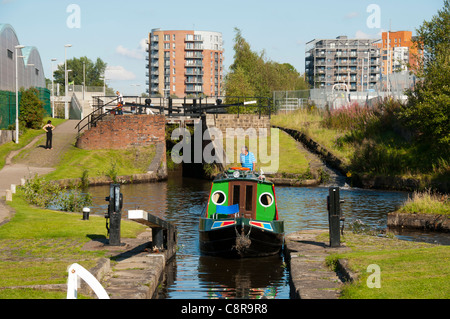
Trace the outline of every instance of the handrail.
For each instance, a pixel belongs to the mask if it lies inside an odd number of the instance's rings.
[[[68,267],[67,297],[67,299],[77,299],[78,277],[84,280],[93,290],[99,299],[110,299],[109,296],[103,287],[99,282],[90,272],[80,265],[76,263],[73,264]]]
[[[260,119],[263,111],[271,117],[272,107],[272,98],[268,97],[256,96],[205,96],[207,97],[193,98],[183,98],[184,103],[181,103],[181,107],[173,107],[172,100],[182,100],[180,99],[176,99],[168,98],[167,107],[163,97],[155,97],[160,99],[159,106],[155,106],[146,100],[146,104],[131,102],[133,103],[127,102],[123,106],[138,107],[140,111],[135,113],[141,114],[142,108],[148,109],[147,108],[159,110],[161,115],[164,111],[168,111],[168,116],[171,117],[173,112],[178,113],[177,117],[181,115],[186,116],[199,116],[200,114],[209,110],[215,109],[219,111],[230,107],[237,106],[237,116],[239,117],[242,107],[246,108],[249,100],[255,100],[256,106]],[[95,126],[95,124],[109,113],[105,112],[105,107],[118,100],[118,97],[112,96],[93,96],[97,103],[97,108],[78,123],[74,129],[78,129],[78,135],[87,125],[89,130],[91,125]],[[224,99],[237,99],[237,103],[221,104]],[[104,105],[100,100],[101,97],[106,98],[116,97]],[[142,97],[132,96],[126,96],[123,98],[136,98],[141,102]],[[214,103],[208,103],[208,99],[214,99]],[[107,110],[109,111],[116,110],[117,107]],[[192,100],[192,103],[187,103],[187,99]],[[81,126],[86,119],[87,123]],[[209,112],[213,114],[219,112]]]

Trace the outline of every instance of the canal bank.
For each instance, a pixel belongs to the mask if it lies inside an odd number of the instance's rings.
[[[340,295],[340,291],[345,281],[339,274],[329,268],[326,263],[326,258],[331,254],[349,251],[349,249],[344,246],[332,249],[327,241],[328,230],[308,230],[292,233],[285,236],[285,258],[290,271],[290,278],[291,290],[290,297],[293,299],[338,299]],[[341,265],[345,268],[347,266]]]

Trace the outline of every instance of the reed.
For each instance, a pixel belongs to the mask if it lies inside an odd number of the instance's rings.
[[[407,200],[402,208],[400,208],[399,212],[404,213],[427,214],[436,214],[450,216],[450,199],[448,194],[446,195],[435,193],[428,189],[428,190],[421,192],[414,192],[411,197]]]

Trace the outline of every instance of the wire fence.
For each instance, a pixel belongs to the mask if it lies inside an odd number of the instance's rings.
[[[0,129],[7,129],[9,125],[15,124],[16,114],[16,93],[8,91],[0,91]],[[51,116],[52,112],[50,98],[50,91],[45,88],[36,88],[38,91],[38,95],[39,99],[43,102],[43,106],[45,111],[45,116]],[[21,92],[18,92],[19,106],[20,107]],[[20,108],[19,110],[19,116],[20,114]]]
[[[395,73],[388,76],[383,76],[375,89],[362,92],[360,91],[350,91],[345,83],[336,84],[327,88],[293,91],[277,91],[273,92],[273,103],[275,112],[290,112],[302,107],[314,105],[319,108],[339,108],[345,105],[356,102],[360,104],[371,106],[376,102],[385,98],[390,97],[404,102],[407,99],[405,91],[414,87],[417,80],[415,76],[407,74]]]

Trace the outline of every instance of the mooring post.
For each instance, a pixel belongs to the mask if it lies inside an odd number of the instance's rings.
[[[121,245],[120,238],[121,211],[123,203],[123,196],[120,192],[120,184],[110,184],[110,195],[104,199],[109,202],[108,206],[108,210],[105,214],[105,218],[110,220],[110,224],[108,228],[108,220],[106,225],[109,235],[109,245],[113,246],[117,246]]]
[[[330,243],[330,247],[340,247],[340,232],[341,210],[340,205],[343,201],[340,200],[340,191],[339,187],[329,187],[329,195],[327,198],[327,205],[329,220],[329,229]]]

